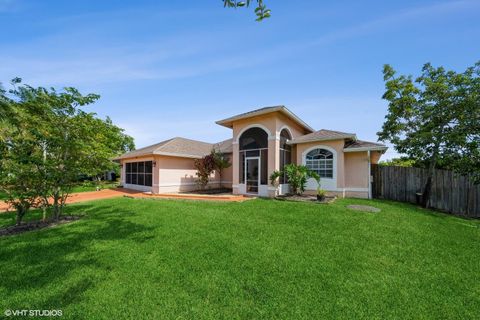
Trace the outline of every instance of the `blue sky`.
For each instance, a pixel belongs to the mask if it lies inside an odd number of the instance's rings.
[[[225,10],[221,1],[52,1],[0,0],[0,27],[3,31],[0,43],[0,80],[5,86],[12,77],[20,76],[28,84],[54,87],[75,86],[85,93],[93,92],[101,95],[101,100],[87,109],[103,117],[107,115],[134,137],[139,147],[177,136],[214,142],[231,137],[231,131],[215,124],[216,120],[263,106],[284,104],[316,129],[323,128],[356,133],[360,139],[376,141],[376,133],[381,127],[387,106],[381,98],[384,88],[382,73],[383,64],[388,63],[401,73],[417,74],[424,62],[428,62],[460,71],[480,59],[480,0],[440,1],[265,1],[272,11],[271,19],[257,24],[252,10]],[[396,156],[391,148],[385,157]]]

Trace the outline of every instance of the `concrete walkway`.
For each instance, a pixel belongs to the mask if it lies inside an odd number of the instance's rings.
[[[87,201],[120,197],[126,196],[136,198],[153,198],[176,199],[199,200],[224,201],[235,202],[240,202],[250,199],[239,195],[212,195],[190,194],[181,194],[177,193],[165,194],[151,194],[129,189],[119,188],[115,189],[105,189],[100,191],[84,192],[71,194],[68,198],[66,202],[71,203],[83,202]],[[0,201],[0,212],[13,210],[7,203]]]

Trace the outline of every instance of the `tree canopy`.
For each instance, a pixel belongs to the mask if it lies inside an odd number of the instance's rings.
[[[433,169],[440,167],[454,170],[460,173],[473,175],[476,179],[480,181],[480,61],[473,66],[468,68],[463,72],[448,71],[442,67],[434,67],[428,63],[423,66],[421,75],[414,80],[412,76],[398,75],[390,65],[385,65],[383,71],[386,90],[382,98],[388,101],[388,111],[382,129],[378,134],[380,140],[391,142],[399,153],[406,154],[408,158],[418,163],[424,163],[433,174]]]
[[[112,162],[112,158],[134,148],[133,139],[124,133],[122,129],[115,126],[109,118],[105,120],[99,118],[93,113],[87,113],[79,108],[93,103],[100,98],[95,94],[82,95],[76,88],[66,88],[60,92],[52,88],[48,89],[41,87],[36,88],[21,84],[21,79],[14,79],[11,84],[15,87],[7,92],[3,90],[0,94],[0,101],[4,104],[5,116],[0,127],[0,189],[7,193],[9,203],[17,209],[17,222],[18,224],[28,208],[40,201],[44,207],[50,206],[49,199],[53,199],[53,211],[55,219],[59,217],[68,194],[81,175],[95,176],[112,169],[116,164]]]
[[[269,18],[271,15],[271,10],[266,7],[263,0],[256,0],[257,5],[256,5],[255,9],[255,13],[257,17],[256,21],[261,21],[266,18]],[[224,7],[232,8],[236,8],[249,7],[252,1],[252,0],[241,1],[233,0],[223,0],[224,4]]]

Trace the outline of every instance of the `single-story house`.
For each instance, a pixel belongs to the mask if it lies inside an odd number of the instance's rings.
[[[321,176],[321,187],[330,193],[342,197],[361,197],[366,198],[371,196],[371,177],[370,170],[371,164],[376,164],[387,148],[384,144],[359,140],[355,134],[323,129],[316,131],[301,119],[284,106],[276,106],[262,108],[215,122],[222,126],[232,129],[232,138],[218,143],[210,143],[177,137],[143,148],[126,153],[116,159],[121,164],[121,182],[124,187],[154,193],[161,193],[191,191],[197,189],[194,160],[205,156],[215,149],[227,155],[231,160],[232,166],[222,172],[221,177],[219,173],[212,174],[209,188],[224,187],[231,188],[234,194],[243,194],[270,197],[288,192],[289,187],[287,181],[282,177],[278,186],[271,186],[269,179],[271,173],[290,163],[303,164]],[[317,183],[311,178],[307,184],[306,193],[316,193]]]

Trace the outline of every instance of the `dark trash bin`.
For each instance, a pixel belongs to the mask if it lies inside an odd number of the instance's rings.
[[[423,202],[422,203],[423,193],[419,192],[417,192],[416,195],[416,204],[421,205]]]

